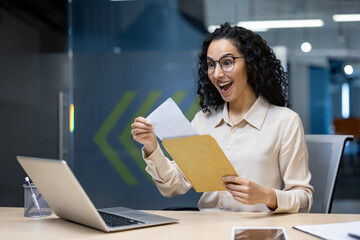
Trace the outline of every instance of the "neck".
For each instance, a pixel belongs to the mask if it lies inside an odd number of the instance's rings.
[[[256,101],[257,97],[254,91],[247,91],[243,96],[242,98],[228,103],[229,114],[229,118],[232,123],[236,123],[240,121],[242,117],[246,114]]]

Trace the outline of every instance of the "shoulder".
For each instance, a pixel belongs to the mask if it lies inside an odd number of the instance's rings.
[[[270,122],[276,121],[274,122],[283,121],[287,121],[287,120],[299,118],[299,115],[294,111],[287,107],[275,105],[271,103],[270,104],[268,100],[261,96],[259,96],[255,104],[254,104],[257,111],[261,111],[264,112],[265,116],[266,119],[272,121]]]
[[[303,126],[302,121],[298,113],[286,107],[275,106],[275,105],[270,104],[267,118],[268,118],[269,122],[274,126],[277,126],[280,132],[288,133],[303,129]]]
[[[299,114],[289,108],[285,107],[278,106],[270,104],[269,107],[269,113],[270,115],[274,115],[276,117],[280,120],[284,120],[284,121],[293,119],[294,120],[298,119],[299,121],[300,119]]]
[[[270,104],[269,113],[273,122],[273,125],[277,125],[278,126],[279,136],[282,136],[282,138],[285,142],[290,141],[290,139],[298,143],[303,141],[304,135],[304,131],[302,122],[300,117],[299,114],[292,110],[286,107],[282,107],[271,105]]]
[[[203,112],[203,110],[198,111],[194,117],[194,120],[197,121],[210,121],[215,120],[219,118],[219,116],[222,116],[223,112],[223,107],[221,107],[221,108],[216,111],[217,110],[211,109],[210,108],[210,112]]]
[[[193,126],[196,128],[201,128],[201,126],[205,124],[210,125],[213,123],[215,125],[221,120],[223,113],[223,107],[222,107],[216,111],[214,110],[216,109],[211,109],[210,112],[205,112],[205,113],[201,110],[197,112],[192,121]]]

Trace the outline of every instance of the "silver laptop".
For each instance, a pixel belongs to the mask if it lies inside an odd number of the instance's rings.
[[[65,160],[58,160],[37,158],[29,157],[17,156],[17,159],[25,171],[35,184],[49,205],[56,215],[62,218],[103,231],[108,232],[118,231],[143,227],[177,222],[177,219],[170,218],[143,212],[123,207],[96,209],[67,164]]]

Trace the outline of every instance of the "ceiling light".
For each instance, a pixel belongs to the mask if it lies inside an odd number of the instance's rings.
[[[209,33],[213,33],[216,29],[220,27],[220,25],[212,25],[208,26],[208,29],[207,29]]]
[[[301,45],[301,50],[306,53],[311,51],[312,47],[310,43],[308,42],[303,42]]]
[[[354,74],[353,73],[353,69],[352,65],[346,65],[344,68],[344,72],[348,75]]]
[[[336,22],[345,22],[360,21],[360,14],[336,14],[334,15],[333,16],[333,20]]]
[[[296,28],[317,27],[322,27],[324,24],[323,20],[319,19],[300,19],[296,20],[275,20],[253,21],[244,21],[238,22],[238,24],[236,25],[243,27],[256,31],[256,29],[261,29],[282,28]]]

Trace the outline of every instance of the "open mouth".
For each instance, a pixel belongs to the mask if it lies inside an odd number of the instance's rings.
[[[218,83],[218,85],[221,89],[221,90],[225,92],[232,86],[233,82],[234,81],[231,81],[223,83]]]

